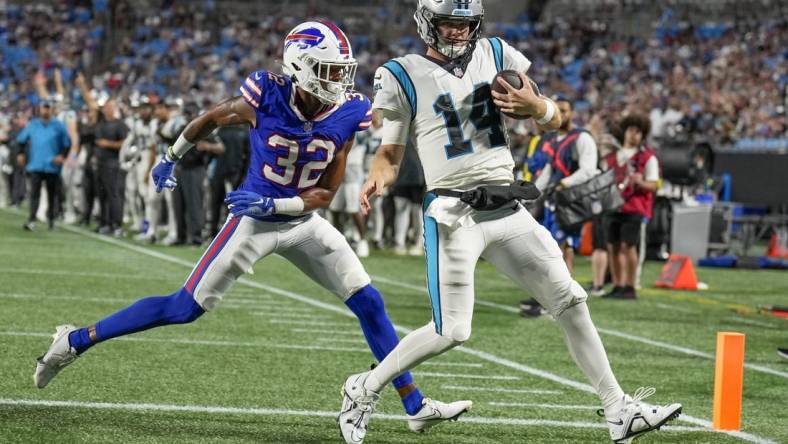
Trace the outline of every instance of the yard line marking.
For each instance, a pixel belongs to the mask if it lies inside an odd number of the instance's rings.
[[[577,410],[598,410],[600,406],[577,405],[549,404],[541,403],[528,403],[488,402],[488,405],[499,407],[513,407],[536,408],[556,409]]]
[[[711,354],[688,348],[676,346],[662,342],[656,341],[649,339],[612,330],[597,328],[599,332],[633,341],[655,346],[710,360],[715,360],[715,356]],[[788,379],[788,372],[784,372],[760,365],[745,363],[743,367],[753,370],[782,377]]]
[[[0,273],[19,274],[49,275],[60,276],[98,277],[100,278],[117,279],[154,280],[170,280],[170,277],[161,277],[138,274],[107,273],[78,271],[56,270],[50,270],[30,268],[5,268],[0,268]]]
[[[250,313],[252,316],[267,317],[275,317],[276,319],[287,320],[310,319],[320,321],[327,321],[333,318],[326,316],[315,315],[301,314],[286,314],[281,312],[259,311],[254,311]]]
[[[596,327],[599,332],[618,337],[624,339],[649,345],[674,351],[681,353],[706,359],[715,360],[714,355],[685,347],[678,346],[610,329]],[[777,376],[783,377],[788,379],[788,372],[784,372],[760,365],[745,363],[744,366],[752,370]],[[477,299],[474,302],[480,305],[496,308],[512,313],[519,313],[519,309],[515,307],[503,304]],[[378,280],[381,282],[392,285],[414,290],[418,288],[419,291],[426,292],[425,288],[384,278],[377,276],[371,276],[373,280]]]
[[[486,392],[512,393],[531,394],[561,394],[564,392],[557,390],[527,389],[512,389],[496,387],[483,387],[467,386],[445,385],[441,388],[449,390],[473,391]]]
[[[723,320],[731,322],[746,324],[756,326],[773,329],[777,328],[775,325],[768,323],[750,319],[733,317],[730,317]]]
[[[459,367],[482,368],[484,364],[478,363],[473,363],[451,362],[445,362],[435,361],[435,362],[428,360],[419,365],[424,366],[436,366]]]
[[[594,389],[590,385],[562,377],[549,372],[531,367],[481,351],[461,346],[455,348],[455,350],[475,356],[481,359],[549,380],[590,393],[596,394]],[[65,230],[107,243],[137,252],[169,262],[179,264],[189,268],[193,268],[193,263],[143,247],[126,243],[113,238],[107,238],[91,232],[66,225],[63,225]],[[240,284],[263,290],[350,317],[356,318],[348,308],[322,302],[307,296],[255,282],[245,278],[238,278]],[[776,444],[774,441],[744,432],[721,432],[757,444]],[[708,428],[712,427],[710,421],[683,414],[679,419]],[[402,333],[410,333],[410,329],[395,324],[395,329]]]
[[[422,372],[416,371],[411,373],[416,376],[437,377],[443,377],[459,379],[472,379],[495,380],[520,380],[521,378],[517,376],[505,375],[488,375],[466,374],[451,374],[435,372]]]
[[[698,311],[674,305],[670,305],[661,303],[655,303],[655,306],[666,310],[673,311],[681,312],[691,314],[696,314],[699,312]]]
[[[360,344],[367,345],[366,341],[361,338],[338,338],[322,337],[315,340],[321,342],[328,342],[347,343]]]
[[[369,353],[369,349],[363,348],[334,347],[317,345],[286,344],[263,342],[248,342],[209,340],[189,339],[167,339],[145,338],[125,336],[112,339],[114,340],[131,342],[154,343],[168,343],[190,345],[197,345],[218,346],[225,347],[229,346],[240,347],[251,347],[285,349],[309,350],[324,351],[347,352],[360,352]],[[0,335],[5,336],[32,337],[46,337],[51,338],[52,334],[32,332],[0,331]]]
[[[196,413],[289,416],[323,418],[336,418],[336,411],[315,411],[284,409],[215,406],[163,404],[141,403],[120,403],[77,401],[16,399],[0,398],[0,405],[16,406],[80,408],[104,410],[149,411],[182,412]],[[568,427],[586,429],[607,429],[606,424],[589,422],[507,418],[481,417],[464,415],[461,420],[466,423],[489,425],[536,426],[564,428]],[[698,427],[687,427],[666,425],[661,430],[667,432],[697,432],[720,433],[710,429]],[[374,417],[378,420],[401,421],[407,420],[408,416],[376,413]]]
[[[125,304],[129,304],[139,299],[134,296],[110,297],[105,298],[97,297],[73,296],[69,295],[48,295],[17,293],[4,293],[0,292],[0,298],[14,299],[49,300],[78,301]],[[237,309],[248,310],[251,308],[257,308],[257,306],[251,305],[241,305],[233,303],[224,303],[220,306],[227,309]]]
[[[315,329],[297,328],[293,328],[289,331],[296,333],[306,333],[325,334],[342,335],[357,336],[361,337],[361,333],[356,331],[329,330],[325,329]]]
[[[266,322],[273,324],[292,325],[302,326],[306,324],[313,326],[330,327],[336,327],[349,326],[348,324],[333,322],[324,322],[303,320],[287,319],[271,319]]]

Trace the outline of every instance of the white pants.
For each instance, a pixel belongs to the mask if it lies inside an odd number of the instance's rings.
[[[303,219],[291,222],[264,222],[248,217],[229,217],[227,221],[193,270],[184,287],[205,310],[211,310],[221,301],[224,294],[238,277],[249,270],[261,258],[276,253],[287,259],[318,284],[340,297],[343,301],[371,282],[361,263],[343,236],[328,222],[316,213]]]
[[[427,284],[432,306],[434,325],[437,333],[460,343],[470,338],[474,299],[474,271],[478,258],[482,257],[536,298],[552,315],[557,316],[570,307],[585,301],[588,295],[579,284],[573,280],[563,260],[560,248],[547,230],[535,221],[528,211],[519,206],[514,209],[508,208],[491,211],[472,213],[473,224],[469,226],[447,226],[428,216],[424,217],[425,247],[427,262]],[[429,192],[425,201],[425,210],[436,196]]]

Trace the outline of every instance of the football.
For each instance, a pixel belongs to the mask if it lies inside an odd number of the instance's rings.
[[[515,88],[520,90],[523,86],[522,80],[517,72],[513,70],[502,70],[495,75],[492,84],[492,90],[501,93],[506,93],[506,89],[498,82],[498,78],[502,78]],[[540,95],[541,94],[537,85],[534,81],[529,78],[529,84],[535,94]],[[515,115],[507,113],[503,113],[507,116],[516,119],[527,119],[532,117],[529,115]]]

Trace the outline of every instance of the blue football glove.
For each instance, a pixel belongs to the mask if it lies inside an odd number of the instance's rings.
[[[173,189],[177,186],[177,181],[173,174],[175,163],[168,160],[165,155],[161,160],[152,170],[151,174],[157,193],[160,193],[164,188]]]
[[[236,217],[245,216],[264,217],[273,214],[275,210],[274,203],[274,199],[262,196],[256,193],[249,191],[236,190],[228,193],[225,200],[231,213]]]

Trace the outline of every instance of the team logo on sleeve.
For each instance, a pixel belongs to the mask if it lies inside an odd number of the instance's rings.
[[[287,36],[286,39],[285,50],[293,43],[297,44],[299,49],[306,49],[320,44],[325,38],[322,32],[316,28],[307,28]]]

